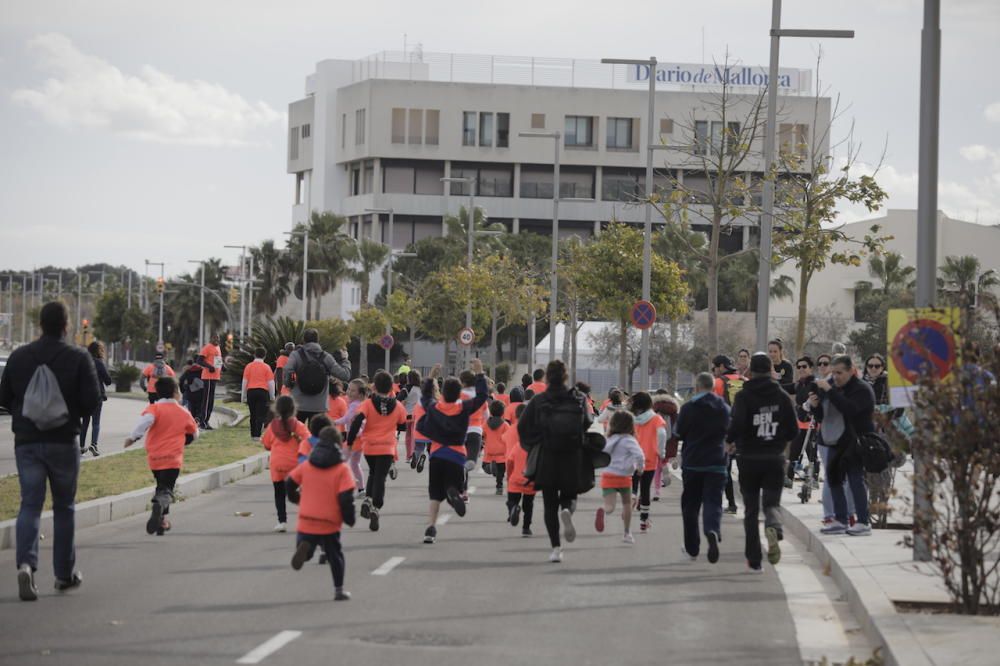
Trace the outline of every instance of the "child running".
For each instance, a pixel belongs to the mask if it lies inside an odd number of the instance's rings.
[[[296,406],[292,396],[283,395],[277,398],[274,405],[272,419],[262,438],[263,447],[270,452],[270,472],[278,521],[272,531],[282,533],[287,532],[287,522],[285,481],[288,475],[298,464],[299,446],[308,441],[310,433],[307,427],[295,417]]]
[[[194,441],[199,433],[197,425],[191,414],[178,403],[179,392],[176,380],[168,375],[157,379],[155,385],[157,400],[143,411],[138,422],[124,443],[126,449],[144,436],[147,436],[146,447],[148,464],[156,482],[155,494],[151,504],[151,514],[146,526],[147,533],[161,536],[172,527],[167,517],[171,503],[174,498],[174,488],[183,464],[184,447]]]
[[[523,511],[522,537],[532,537],[531,525],[533,514],[534,497],[536,493],[533,482],[528,480],[524,475],[528,453],[520,444],[520,438],[516,427],[511,427],[506,432],[504,439],[506,447],[506,470],[508,475],[507,494],[508,523],[515,528]],[[523,403],[514,403],[516,407],[516,417],[520,417],[527,406]]]
[[[347,428],[353,420],[358,409],[367,395],[367,390],[365,381],[359,378],[350,381],[347,387],[346,396],[348,403],[347,412],[340,418],[334,420],[334,426],[346,437]],[[365,493],[365,479],[361,463],[362,457],[361,445],[354,449],[349,449],[348,456],[348,465],[356,481],[356,486],[359,497],[363,497]],[[364,433],[362,428],[360,435]]]
[[[634,415],[636,437],[645,455],[645,463],[641,473],[633,477],[633,493],[639,491],[640,533],[647,533],[652,526],[649,517],[651,498],[650,491],[658,460],[664,458],[668,436],[665,423],[662,417],[653,411],[651,396],[645,392],[637,392],[632,397],[631,411]]]
[[[624,532],[623,542],[634,545],[635,541],[630,529],[632,512],[631,497],[632,478],[635,473],[644,469],[646,458],[635,436],[635,420],[631,413],[625,410],[618,410],[611,415],[608,425],[608,438],[603,451],[611,456],[611,463],[602,470],[601,481],[603,506],[597,509],[595,519],[595,528],[599,533],[604,531],[606,517],[614,512],[617,496],[621,494]]]
[[[397,455],[398,442],[397,427],[406,425],[406,411],[402,404],[392,397],[393,379],[388,372],[380,371],[375,374],[373,382],[375,394],[358,408],[348,434],[347,443],[351,448],[363,424],[365,428],[362,451],[369,468],[367,487],[368,493],[360,509],[360,516],[370,520],[370,531],[379,531],[379,515],[384,503],[386,479]]]
[[[355,521],[353,498],[354,480],[343,460],[340,434],[335,428],[327,427],[320,432],[318,441],[310,454],[309,459],[291,471],[285,481],[288,500],[300,505],[296,538],[296,549],[291,561],[292,568],[299,571],[306,560],[311,558],[317,546],[323,547],[332,574],[335,591],[334,601],[345,601],[351,598],[350,592],[344,591],[345,562],[339,534],[343,523],[353,527]]]
[[[430,501],[429,510],[429,522],[424,534],[424,544],[434,544],[437,534],[436,525],[441,502],[446,500],[458,516],[465,516],[466,506],[461,494],[464,483],[467,454],[465,443],[470,415],[482,408],[488,397],[488,386],[480,358],[471,361],[471,368],[475,378],[475,396],[461,402],[462,387],[458,378],[450,377],[443,382],[440,401],[435,399],[434,372],[425,382],[422,392],[422,403],[425,413],[417,424],[418,430],[432,440],[429,467],[428,493]]]
[[[489,417],[486,422],[483,435],[484,439],[484,466],[494,475],[496,482],[496,488],[495,495],[503,496],[503,483],[506,472],[507,449],[504,438],[510,427],[503,419],[505,404],[499,400],[495,400],[489,404]]]
[[[310,436],[300,442],[297,453],[297,463],[300,464],[307,460],[312,450],[319,440],[319,434],[323,428],[333,425],[328,415],[322,414],[317,414],[310,418],[307,425]]]
[[[426,411],[420,401],[413,409],[411,422],[413,427],[414,447],[414,452],[412,465],[417,473],[422,473],[427,461],[431,444],[431,440],[418,429],[417,424]],[[440,396],[436,380],[424,383],[425,389],[428,385],[433,392],[432,397],[434,400],[438,400]],[[430,379],[435,379],[439,366],[436,366],[432,371]],[[420,395],[423,395],[422,390]]]

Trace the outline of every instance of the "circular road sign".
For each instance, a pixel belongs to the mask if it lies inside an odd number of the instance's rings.
[[[459,343],[465,346],[471,346],[475,340],[475,334],[473,329],[465,327],[461,329],[458,334],[458,339]]]
[[[158,342],[155,346],[155,351],[160,353],[164,353],[165,349],[165,345],[162,341]]]
[[[394,345],[394,339],[392,335],[386,334],[379,339],[379,344],[383,349],[387,350],[391,349]]]
[[[637,329],[642,330],[648,329],[652,327],[656,320],[656,311],[654,306],[651,302],[644,300],[640,300],[633,305],[630,312],[630,318],[632,323]]]
[[[908,323],[899,330],[892,343],[892,361],[896,369],[905,380],[911,383],[917,383],[923,374],[929,372],[934,376],[942,378],[950,374],[956,359],[956,346],[953,333],[946,325],[938,321],[926,319],[919,319]]]

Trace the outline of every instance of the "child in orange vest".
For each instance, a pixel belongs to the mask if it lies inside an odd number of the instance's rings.
[[[653,405],[651,395],[645,392],[637,392],[631,398],[631,408],[635,421],[635,435],[644,453],[645,463],[642,472],[633,477],[632,491],[639,494],[638,506],[640,513],[640,533],[647,533],[652,526],[649,518],[652,483],[658,461],[665,456],[668,437],[665,420],[652,409]]]
[[[342,524],[353,526],[355,522],[353,498],[354,479],[343,459],[340,433],[334,427],[325,427],[319,434],[319,438],[308,459],[290,472],[284,484],[289,500],[299,505],[296,541],[296,549],[291,561],[292,569],[299,570],[312,556],[317,546],[322,547],[331,570],[334,584],[336,601],[350,600],[351,594],[344,589],[345,561],[340,540]]]
[[[392,396],[392,376],[383,370],[375,374],[373,382],[375,393],[370,400],[365,400],[357,410],[348,433],[348,446],[352,447],[363,424],[365,429],[362,451],[369,468],[369,476],[366,484],[367,495],[360,509],[360,516],[370,520],[370,531],[379,531],[379,514],[384,504],[386,478],[398,453],[398,426],[406,424],[406,411],[402,404]]]
[[[332,423],[345,416],[348,410],[348,403],[343,394],[341,383],[337,380],[332,380],[330,383],[327,414]],[[346,432],[346,427],[340,427],[341,435]]]
[[[532,522],[534,498],[536,492],[533,483],[524,477],[524,470],[527,463],[527,451],[521,447],[517,427],[510,427],[504,435],[506,467],[508,477],[507,486],[507,501],[508,517],[507,522],[512,526],[516,527],[523,511],[522,537],[529,537],[533,534],[530,528]],[[520,417],[527,406],[523,403],[513,403],[516,407],[515,417]]]
[[[503,439],[510,427],[503,419],[505,404],[499,400],[495,400],[489,404],[490,417],[486,422],[483,434],[484,440],[484,465],[487,471],[493,473],[496,481],[496,495],[503,496],[503,482],[506,472],[506,445]]]
[[[296,406],[291,396],[279,396],[275,402],[273,417],[262,438],[263,447],[271,452],[270,459],[270,474],[274,492],[274,499],[278,520],[274,528],[274,532],[287,532],[285,480],[288,475],[297,465],[300,445],[308,440],[310,433],[305,424],[295,418]]]
[[[174,488],[183,464],[184,447],[196,439],[199,432],[195,420],[187,410],[179,404],[179,391],[175,378],[167,376],[156,379],[156,392],[159,399],[143,411],[139,421],[123,445],[126,449],[143,437],[147,436],[146,447],[148,464],[156,481],[156,489],[151,505],[151,514],[146,526],[147,533],[161,536],[172,527],[166,516],[174,496]]]

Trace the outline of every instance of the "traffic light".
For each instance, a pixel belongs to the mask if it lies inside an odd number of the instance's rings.
[[[89,329],[89,320],[85,318],[83,319],[82,320],[82,329],[81,329],[84,336],[88,335]]]
[[[162,277],[158,277],[156,280],[156,292],[158,295],[163,294],[164,290],[164,281]]]
[[[235,304],[239,302],[239,290],[234,287],[229,290],[229,304]]]

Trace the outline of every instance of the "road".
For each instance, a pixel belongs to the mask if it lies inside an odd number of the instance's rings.
[[[680,554],[679,481],[664,490],[664,500],[654,505],[655,529],[631,547],[621,543],[616,519],[610,520],[607,534],[596,534],[591,520],[599,498],[593,491],[579,500],[577,541],[566,546],[563,564],[547,563],[549,548],[539,514],[532,539],[505,524],[503,498],[492,495],[492,480],[477,472],[473,478],[476,488],[465,519],[447,513],[435,545],[422,545],[426,506],[426,477],[405,468],[389,487],[380,532],[369,532],[366,521],[344,532],[349,603],[333,603],[329,570],[310,561],[299,573],[289,567],[295,536],[272,533],[274,509],[268,476],[260,475],[173,506],[174,529],[164,537],[146,536],[143,515],[79,531],[78,565],[85,575],[82,589],[62,596],[52,591],[51,536],[43,542],[37,603],[18,602],[13,551],[0,551],[0,617],[0,664],[232,664],[283,631],[300,632],[260,663],[275,664],[337,663],[430,665],[551,664],[803,664],[782,581],[769,566],[761,577],[746,573],[739,520],[726,516],[720,564],[682,561]]]
[[[103,456],[122,452],[125,438],[130,433],[142,411],[148,403],[138,399],[118,398],[109,396],[103,407],[102,414],[100,440],[100,450]],[[0,416],[0,477],[17,472],[14,454],[14,438],[10,428],[10,415]],[[212,415],[212,426],[219,426],[220,420],[216,413]],[[88,453],[81,458],[85,462],[95,459]],[[88,432],[88,444],[91,437]]]

